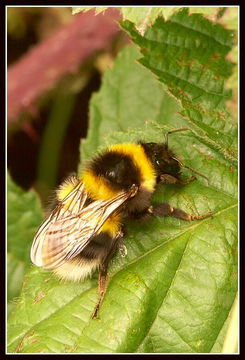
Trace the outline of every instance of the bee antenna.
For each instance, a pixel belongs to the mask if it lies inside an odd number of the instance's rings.
[[[172,157],[172,159],[178,162],[180,166],[186,168],[192,172],[198,175],[203,177],[204,178],[209,182],[209,178],[204,175],[201,173],[189,167],[184,164],[178,159],[174,157]]]
[[[168,148],[168,135],[170,135],[170,134],[182,131],[191,130],[188,128],[181,128],[177,129],[170,131],[165,134],[165,144]]]

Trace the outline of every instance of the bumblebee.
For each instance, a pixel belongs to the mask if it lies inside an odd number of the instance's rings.
[[[161,144],[140,142],[133,144],[119,144],[110,146],[107,150],[95,157],[84,170],[79,178],[75,176],[71,176],[61,184],[56,193],[57,199],[57,204],[53,210],[40,226],[35,236],[31,250],[31,259],[34,264],[52,271],[61,278],[76,281],[82,280],[99,268],[99,278],[98,282],[99,298],[91,318],[96,318],[106,290],[107,280],[107,271],[110,261],[117,251],[123,247],[124,230],[123,225],[126,218],[144,219],[154,215],[162,217],[170,216],[189,221],[203,218],[212,214],[196,215],[191,215],[166,203],[162,203],[155,206],[151,206],[151,198],[158,184],[166,184],[186,185],[196,179],[194,175],[185,181],[181,180],[181,168],[184,167],[201,176],[205,176],[183,164],[169,148],[167,139],[169,134],[188,129],[178,129],[167,133],[165,142]]]

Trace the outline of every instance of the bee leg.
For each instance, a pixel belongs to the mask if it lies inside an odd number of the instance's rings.
[[[195,176],[191,176],[190,178],[184,181],[180,180],[177,181],[176,185],[185,185],[189,184],[193,181],[197,179]]]
[[[184,181],[180,180],[179,180],[175,183],[178,185],[186,185],[190,183],[195,180],[196,180],[196,177],[195,176],[191,176],[190,178]]]
[[[190,183],[195,180],[196,180],[196,177],[194,176],[192,176],[188,179],[184,181],[178,179],[171,175],[167,174],[163,174],[161,175],[160,176],[160,183],[168,184],[185,185],[189,184]]]
[[[180,209],[174,208],[172,213],[171,214],[173,217],[187,221],[199,220],[204,218],[207,217],[211,216],[214,213],[210,212],[206,213],[207,214],[199,215],[192,215],[187,213]]]
[[[153,215],[161,217],[170,216],[186,221],[199,220],[212,215],[212,211],[202,215],[191,215],[180,209],[171,207],[168,203],[162,203],[155,206],[151,206],[148,208],[148,212],[149,212]]]
[[[98,284],[99,298],[94,310],[92,314],[92,319],[97,318],[98,312],[99,310],[105,294],[107,286],[108,274],[108,266],[112,258],[113,257],[120,246],[124,234],[123,230],[119,231],[117,236],[110,251],[100,265],[99,270],[99,277]]]
[[[164,203],[154,206],[152,205],[147,208],[143,211],[142,212],[138,212],[131,214],[131,217],[135,220],[142,222],[148,221],[153,215],[161,217],[168,216],[173,212],[173,208],[168,204],[167,203]]]
[[[98,288],[99,292],[99,298],[92,315],[92,319],[97,318],[98,312],[100,308],[101,304],[105,294],[107,286],[107,281],[108,277],[107,272],[107,268],[106,264],[102,264],[100,265],[99,274]]]
[[[162,203],[154,206],[150,206],[147,210],[148,214],[157,216],[162,217],[168,216],[172,214],[174,210],[168,203]]]

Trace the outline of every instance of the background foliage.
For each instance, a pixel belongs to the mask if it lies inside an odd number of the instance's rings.
[[[14,184],[9,175],[8,174],[7,181],[8,185],[7,194],[8,205],[7,220],[7,234],[8,240],[7,263],[7,276],[8,284],[7,282],[8,296],[8,311],[9,313],[14,305],[11,300],[15,298],[19,293],[22,285],[24,273],[29,267],[30,262],[29,257],[31,241],[42,219],[42,211],[40,203],[35,194],[31,192],[25,192]]]
[[[120,23],[140,49],[130,45],[119,54],[112,68],[105,73],[100,90],[91,97],[89,113],[90,123],[87,137],[80,145],[81,158],[79,172],[97,150],[113,143],[142,140],[160,142],[168,129],[188,127],[191,131],[170,135],[170,144],[183,162],[208,176],[209,182],[200,177],[186,187],[164,186],[156,192],[152,203],[166,201],[190,213],[199,214],[213,211],[212,217],[190,223],[171,218],[150,220],[147,224],[128,223],[125,243],[129,254],[124,259],[118,255],[111,264],[109,287],[101,309],[99,319],[91,321],[90,316],[97,299],[97,274],[82,283],[59,282],[51,273],[29,265],[28,254],[35,227],[40,223],[41,211],[34,194],[21,192],[9,179],[8,207],[9,211],[9,257],[10,300],[19,294],[24,269],[28,268],[19,298],[12,304],[8,334],[8,351],[27,353],[120,353],[139,352],[180,353],[221,352],[232,317],[231,310],[237,291],[237,129],[235,117],[226,106],[227,99],[231,99],[231,92],[224,85],[226,79],[232,75],[234,68],[227,57],[234,43],[234,33],[198,14],[189,15],[186,9],[170,15],[167,21],[159,18],[143,32],[138,32],[136,21],[126,20]],[[20,259],[24,262],[20,270],[11,270]],[[18,215],[17,203],[23,204],[22,217]],[[236,332],[225,341],[236,343]],[[185,170],[182,177],[191,176]],[[32,209],[31,223],[28,209]],[[21,238],[30,227],[27,235]]]

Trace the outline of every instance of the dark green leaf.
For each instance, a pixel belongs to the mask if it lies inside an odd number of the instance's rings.
[[[8,254],[7,260],[8,280],[8,301],[10,301],[19,295],[24,275],[30,263],[30,248],[35,232],[41,221],[42,217],[42,212],[39,200],[32,191],[26,192],[15,185],[8,174],[7,183],[7,199],[8,203],[7,220]]]
[[[131,22],[125,21],[121,23],[122,27],[128,31],[135,43],[140,46],[143,57],[139,61],[154,73],[160,81],[167,85],[169,90],[181,103],[183,107],[182,113],[188,120],[191,127],[197,131],[204,141],[227,157],[235,162],[237,157],[237,127],[224,104],[231,96],[231,91],[224,88],[224,79],[231,75],[232,65],[225,57],[230,50],[233,43],[234,32],[226,29],[220,25],[212,23],[200,14],[188,15],[188,9],[184,9],[174,14],[167,22],[162,18],[158,18],[152,27],[147,30],[144,37],[139,34]]]

